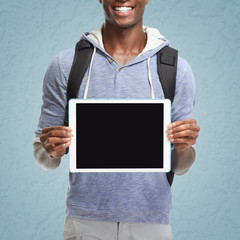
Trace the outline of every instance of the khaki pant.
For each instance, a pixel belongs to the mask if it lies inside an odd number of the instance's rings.
[[[65,217],[63,240],[171,240],[172,238],[171,228],[169,224],[161,224],[139,223],[125,223],[93,221],[88,220],[69,217]]]

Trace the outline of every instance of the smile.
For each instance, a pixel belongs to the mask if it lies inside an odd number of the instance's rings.
[[[133,7],[114,7],[114,11],[115,10],[122,13],[129,11],[133,9]]]

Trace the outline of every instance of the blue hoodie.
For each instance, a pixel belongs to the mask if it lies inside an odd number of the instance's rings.
[[[73,217],[101,221],[128,222],[143,222],[169,224],[172,198],[171,194],[171,190],[165,173],[73,173],[69,172],[69,186],[66,197],[66,215]],[[142,99],[153,98],[162,99],[164,97],[157,70],[157,58],[156,54],[160,49],[170,43],[155,29],[144,27],[147,37],[147,43],[145,49],[135,59],[121,67],[117,63],[104,49],[102,39],[101,28],[90,33],[83,34],[82,39],[86,39],[94,45],[95,49],[91,63],[84,77],[78,93],[78,98],[125,99]],[[40,166],[45,169],[49,169],[56,168],[62,159],[55,159],[57,163],[54,166],[53,161],[41,146],[39,138],[42,128],[50,126],[64,125],[64,121],[66,102],[66,95],[67,83],[74,55],[74,48],[63,51],[56,56],[48,68],[45,77],[43,87],[43,103],[39,122],[34,143],[35,158]],[[190,66],[183,58],[179,57],[178,62],[175,97],[172,106],[172,121],[174,121],[191,118],[195,97],[195,88],[193,75]]]

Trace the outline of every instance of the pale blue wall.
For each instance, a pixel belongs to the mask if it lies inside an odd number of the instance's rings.
[[[197,99],[194,114],[201,127],[201,131],[197,146],[197,159],[190,172],[181,177],[176,177],[173,188],[172,230],[176,240],[196,240],[209,239],[213,240],[238,239],[240,235],[239,207],[240,189],[239,173],[240,163],[237,149],[240,145],[239,136],[239,122],[240,118],[239,97],[240,86],[239,75],[240,63],[239,59],[240,53],[240,4],[239,0],[226,1],[222,0],[150,0],[145,16],[145,25],[156,27],[171,41],[171,45],[179,50],[180,54],[190,62],[196,78]],[[1,108],[0,141],[1,158],[0,175],[0,239],[29,239],[34,240],[61,239],[62,234],[65,204],[64,199],[68,184],[68,158],[64,159],[60,167],[54,171],[43,171],[36,166],[32,151],[33,133],[36,127],[40,113],[42,80],[46,69],[51,60],[59,51],[73,46],[83,32],[99,27],[104,18],[98,0],[71,0],[67,1],[47,0],[0,0],[0,76],[1,85],[0,104]]]

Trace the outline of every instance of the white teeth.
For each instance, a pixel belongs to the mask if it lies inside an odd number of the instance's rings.
[[[130,7],[115,7],[114,9],[120,12],[124,12],[132,10],[132,8]]]

